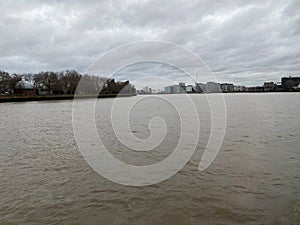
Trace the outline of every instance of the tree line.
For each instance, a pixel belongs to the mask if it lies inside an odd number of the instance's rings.
[[[111,83],[115,86],[121,87],[125,83],[119,82],[114,82],[114,80],[99,76],[78,73],[77,71],[73,70],[67,70],[58,72],[48,71],[44,71],[34,74],[31,73],[15,74],[10,75],[8,72],[0,70],[0,93],[6,92],[7,93],[13,93],[14,88],[16,83],[22,80],[22,79],[29,82],[33,84],[34,88],[38,94],[67,94],[74,95],[80,80],[80,89],[76,91],[82,94],[98,94],[101,90],[105,90],[107,93],[112,92],[111,88],[107,88],[112,86]],[[133,89],[134,87],[127,82],[126,85]]]

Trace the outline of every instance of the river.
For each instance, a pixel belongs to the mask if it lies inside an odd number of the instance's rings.
[[[299,93],[241,93],[241,94],[224,94],[227,110],[227,127],[222,147],[214,162],[203,172],[198,171],[199,162],[209,136],[209,109],[204,95],[192,95],[198,111],[201,125],[200,138],[192,159],[176,174],[167,180],[147,186],[137,187],[120,185],[104,178],[94,171],[83,158],[78,149],[72,126],[72,100],[57,101],[10,103],[0,103],[0,172],[1,179],[0,188],[0,224],[148,224],[177,225],[192,224],[300,224],[300,218],[300,97]],[[148,98],[143,105],[137,106],[131,119],[135,135],[145,139],[149,133],[147,126],[150,118],[161,114],[172,128],[160,147],[161,151],[142,153],[139,157],[137,152],[132,153],[116,140],[109,120],[105,117],[110,114],[107,106],[111,105],[114,99],[98,99],[96,121],[102,140],[117,158],[135,165],[155,163],[171,153],[178,140],[179,131],[177,122],[179,117],[175,112],[171,112],[165,103]],[[130,99],[143,97],[137,96]]]

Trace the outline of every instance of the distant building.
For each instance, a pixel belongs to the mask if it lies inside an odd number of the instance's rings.
[[[36,92],[35,92],[33,84],[29,82],[24,80],[23,78],[22,80],[16,83],[14,87],[14,94],[19,95],[23,95],[32,96],[36,95]]]
[[[260,86],[257,86],[253,87],[248,87],[248,92],[264,92],[264,87]]]
[[[179,92],[181,93],[185,93],[186,91],[186,87],[184,82],[180,82],[179,85]]]
[[[164,93],[169,94],[184,93],[186,93],[186,88],[185,83],[182,82],[177,85],[175,85],[164,87]]]
[[[164,91],[160,89],[151,89],[151,94],[159,94],[164,93]]]
[[[200,93],[205,92],[206,88],[206,84],[200,83],[195,82],[195,86],[194,89],[196,93]]]
[[[222,92],[221,89],[220,85],[219,83],[211,82],[207,82],[206,87],[206,91],[204,92],[209,93],[218,93]]]
[[[236,85],[238,86],[234,85],[233,89],[234,87],[234,92],[246,92],[247,90],[246,86]]]
[[[195,91],[193,85],[187,85],[186,88],[186,93],[194,93]]]
[[[268,92],[272,91],[276,91],[277,87],[277,85],[273,82],[264,82],[263,88],[264,86],[264,91]]]
[[[300,81],[300,77],[293,77],[289,76],[291,77],[282,77],[281,82],[282,87],[283,91],[289,91],[296,90],[299,85]]]
[[[147,86],[145,87],[143,87],[141,91],[144,93],[142,94],[151,94],[152,90],[152,89]]]
[[[229,83],[224,83],[220,84],[220,87],[223,93],[235,92],[234,91],[234,85]]]
[[[178,85],[173,85],[173,93],[180,93],[181,91],[180,90],[180,86]]]
[[[173,92],[173,86],[166,86],[168,87],[164,87],[164,92],[167,94],[172,94]]]
[[[143,87],[142,89],[138,90],[137,89],[137,94],[151,94],[152,93],[152,89],[148,87]]]

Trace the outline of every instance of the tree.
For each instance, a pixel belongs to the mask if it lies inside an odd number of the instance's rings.
[[[74,70],[67,70],[65,71],[60,73],[59,81],[65,94],[74,94],[78,85],[79,82],[82,76],[82,75],[77,72]]]
[[[82,76],[80,81],[80,85],[77,89],[77,93],[82,94],[93,94],[98,95],[103,87],[107,80],[107,78],[102,77],[98,76],[94,76],[85,74],[85,75]]]
[[[43,72],[43,71],[34,75],[34,85],[37,90],[43,91],[47,91],[48,94],[51,94],[55,92],[59,92],[60,90],[59,84],[58,73],[50,71]]]
[[[14,90],[14,87],[16,83],[22,80],[21,76],[17,74],[12,74],[10,81],[10,82],[9,86],[10,84],[10,89],[11,91]]]
[[[11,91],[10,84],[10,80],[11,78],[8,72],[2,71],[0,71],[0,92],[9,92]]]

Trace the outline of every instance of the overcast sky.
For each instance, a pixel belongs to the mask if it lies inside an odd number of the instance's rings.
[[[253,85],[260,85],[265,81],[279,81],[282,76],[299,76],[300,64],[300,0],[269,1],[256,0],[237,0],[223,1],[201,0],[137,1],[118,0],[104,1],[94,0],[76,1],[43,1],[1,1],[0,14],[0,70],[5,70],[11,73],[36,72],[48,70],[58,71],[68,69],[74,69],[83,73],[98,56],[115,47],[129,42],[147,40],[161,40],[175,43],[191,50],[201,57],[215,74],[219,82],[232,82],[236,84]],[[174,68],[155,63],[144,63],[127,67],[119,72],[121,78],[135,80],[137,74],[162,78],[165,74],[169,74]],[[186,81],[181,76],[174,73],[173,81]],[[198,80],[204,82],[209,80]]]

